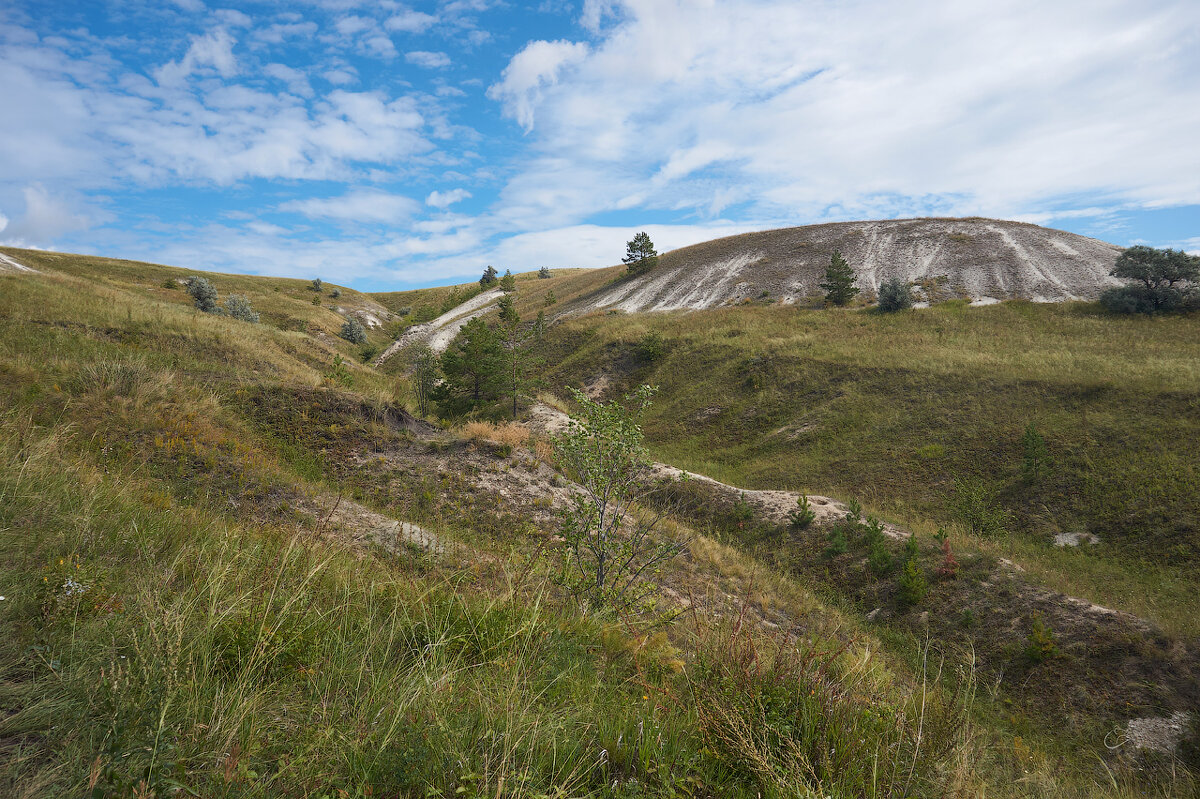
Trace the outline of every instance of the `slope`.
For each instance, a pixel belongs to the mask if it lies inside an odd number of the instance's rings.
[[[870,297],[884,279],[897,278],[926,287],[927,299],[966,297],[983,303],[1017,297],[1041,302],[1096,298],[1100,291],[1116,282],[1108,275],[1121,250],[1117,246],[1065,232],[1017,222],[983,219],[924,219],[832,223],[744,234],[679,249],[662,255],[658,266],[651,273],[599,289],[576,306],[582,311],[609,308],[632,312],[710,308],[750,301],[793,304],[822,294],[819,284],[834,249],[841,251],[859,275],[858,285]]]

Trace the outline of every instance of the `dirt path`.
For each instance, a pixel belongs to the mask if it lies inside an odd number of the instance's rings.
[[[802,495],[797,492],[778,490],[756,490],[739,488],[696,473],[687,472],[671,465],[654,462],[651,467],[653,477],[676,479],[686,476],[687,480],[704,485],[719,501],[731,504],[744,500],[763,520],[776,525],[788,524],[790,513],[796,510]],[[569,419],[567,414],[540,401],[530,408],[531,428],[538,432],[553,434],[566,429]],[[849,509],[845,504],[824,496],[808,495],[809,505],[815,516],[814,521],[818,523],[830,523],[846,516]],[[893,525],[884,523],[884,533],[898,540],[907,538],[909,533]]]

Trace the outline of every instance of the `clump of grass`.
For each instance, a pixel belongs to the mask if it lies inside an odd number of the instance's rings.
[[[460,436],[469,441],[480,440],[499,445],[512,449],[524,447],[528,443],[530,436],[529,428],[522,424],[514,422],[499,424],[483,421],[472,421],[463,425],[459,430]]]

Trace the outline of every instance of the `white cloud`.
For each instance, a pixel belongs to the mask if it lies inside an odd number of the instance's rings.
[[[290,201],[279,206],[279,211],[299,213],[311,218],[328,218],[342,221],[372,223],[394,223],[406,220],[420,209],[420,204],[411,198],[374,190],[358,190],[339,197]]]
[[[502,80],[487,89],[487,96],[502,103],[505,115],[514,118],[527,132],[533,128],[535,107],[542,101],[543,90],[558,83],[560,73],[570,66],[581,62],[588,56],[589,50],[585,43],[574,43],[559,39],[559,41],[533,41],[513,57],[502,73]]]
[[[453,204],[459,202],[472,196],[470,192],[461,188],[457,188],[444,192],[438,191],[434,191],[429,194],[425,201],[428,206],[439,208],[446,208]]]
[[[412,51],[405,54],[405,60],[409,63],[424,68],[429,69],[442,68],[450,65],[451,60],[444,52]]]
[[[45,245],[64,234],[89,228],[97,221],[93,216],[81,212],[63,198],[54,196],[40,184],[34,184],[25,187],[22,191],[24,202],[24,213],[11,222],[5,215],[0,214],[4,224],[0,224],[0,229],[3,233],[5,242],[13,246],[34,245]]]
[[[161,86],[170,86],[180,83],[193,73],[205,67],[212,67],[223,78],[232,77],[237,71],[236,60],[232,52],[234,40],[225,29],[217,29],[202,36],[194,37],[184,57],[179,62],[171,61],[159,68],[155,73],[156,79]]]
[[[414,11],[410,9],[402,9],[397,13],[384,20],[384,26],[386,30],[394,32],[421,33],[433,25],[438,20],[434,16],[421,12]]]
[[[1200,6],[1160,0],[1117,2],[1010,0],[947,7],[939,2],[796,3],[790,0],[707,3],[634,0],[620,4],[588,2],[583,20],[597,29],[607,17],[617,19],[590,48],[566,42],[532,42],[514,57],[488,95],[527,131],[538,126],[521,171],[504,190],[504,214],[519,226],[533,226],[543,216],[563,225],[634,202],[632,207],[718,213],[732,201],[746,203],[745,216],[778,223],[921,212],[1009,215],[1062,206],[1061,197],[1089,195],[1142,205],[1200,203],[1200,149],[1191,144],[1200,123],[1200,49],[1194,46]]]
[[[262,68],[263,73],[287,84],[290,91],[302,97],[309,97],[313,96],[313,91],[304,72],[278,63],[271,63]]]

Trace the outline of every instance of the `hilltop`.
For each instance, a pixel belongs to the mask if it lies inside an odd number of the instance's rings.
[[[586,298],[585,307],[594,309],[610,307],[629,312],[711,308],[754,300],[793,304],[822,294],[819,285],[834,249],[841,251],[858,274],[858,285],[871,295],[885,279],[896,278],[929,287],[930,299],[961,297],[980,302],[1020,298],[1044,303],[1096,298],[1103,289],[1115,283],[1108,275],[1121,251],[1117,246],[1070,233],[1017,222],[974,218],[954,219],[918,219],[832,223],[741,234],[663,253],[653,272],[600,290]]]

